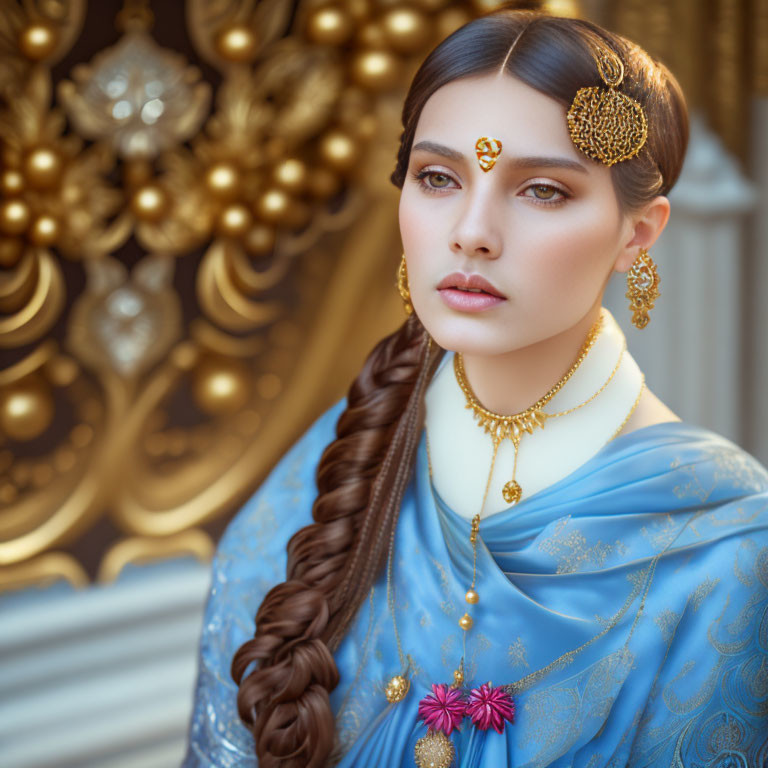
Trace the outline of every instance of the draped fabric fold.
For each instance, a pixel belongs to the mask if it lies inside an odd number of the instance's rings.
[[[463,654],[467,684],[513,685],[516,704],[516,720],[501,733],[477,730],[467,718],[453,735],[458,768],[658,766],[763,765],[768,761],[768,473],[755,460],[724,438],[687,423],[672,422],[639,429],[616,438],[568,477],[481,522],[476,581],[480,602],[470,608],[475,624],[465,637],[457,622],[467,608],[463,595],[472,578],[470,523],[445,505],[430,480],[423,432],[413,476],[402,504],[394,545],[390,584],[385,568],[335,656],[342,680],[330,697],[336,716],[340,767],[414,766],[414,744],[427,730],[417,719],[418,701],[438,682],[449,683]],[[186,766],[255,766],[251,737],[238,720],[229,668],[233,651],[253,633],[253,615],[267,589],[283,578],[287,538],[311,519],[316,464],[343,407],[343,400],[319,419],[232,522],[218,549],[201,645],[200,667]],[[409,694],[398,704],[388,704],[382,690],[391,677],[402,672],[394,622],[404,651],[415,663]]]

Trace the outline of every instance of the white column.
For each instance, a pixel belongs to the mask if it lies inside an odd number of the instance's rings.
[[[752,106],[752,141],[751,164],[756,182],[760,203],[757,212],[752,218],[749,243],[749,270],[748,289],[749,327],[747,337],[747,353],[750,358],[751,379],[747,391],[747,447],[768,467],[768,97],[754,98]]]

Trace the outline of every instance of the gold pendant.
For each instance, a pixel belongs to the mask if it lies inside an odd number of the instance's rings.
[[[410,682],[408,678],[401,675],[397,675],[390,679],[385,689],[385,694],[386,698],[389,703],[397,703],[403,700],[408,692],[410,686]]]
[[[505,501],[510,504],[514,504],[518,502],[522,495],[522,490],[520,485],[515,480],[511,480],[504,485],[502,493]]]
[[[418,768],[449,768],[455,757],[455,751],[452,741],[441,731],[430,731],[416,742],[414,753],[415,761]]]

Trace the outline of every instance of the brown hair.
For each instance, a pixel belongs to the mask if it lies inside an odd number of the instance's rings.
[[[256,614],[256,635],[236,652],[231,673],[239,685],[238,704],[241,718],[252,729],[260,768],[323,766],[333,748],[334,722],[328,694],[338,684],[339,674],[332,656],[381,569],[413,463],[424,420],[424,392],[443,352],[432,343],[414,314],[396,332],[377,343],[349,391],[346,409],[338,419],[336,439],[324,450],[317,469],[318,494],[313,507],[314,523],[298,531],[289,542],[286,580],[269,591]],[[404,104],[402,137],[392,183],[403,185],[416,126],[424,104],[439,87],[461,78],[505,71],[567,106],[581,86],[602,84],[594,59],[594,49],[607,45],[622,58],[626,77],[620,88],[643,105],[649,124],[648,140],[638,156],[611,168],[617,197],[623,211],[632,211],[671,189],[680,172],[688,138],[688,114],[679,85],[669,71],[634,44],[587,21],[546,16],[536,12],[502,11],[471,21],[440,44],[425,60],[415,77]]]

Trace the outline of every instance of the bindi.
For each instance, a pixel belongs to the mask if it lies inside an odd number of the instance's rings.
[[[484,172],[488,172],[493,168],[502,149],[502,142],[498,139],[490,137],[480,137],[475,144],[475,149],[479,165]]]

